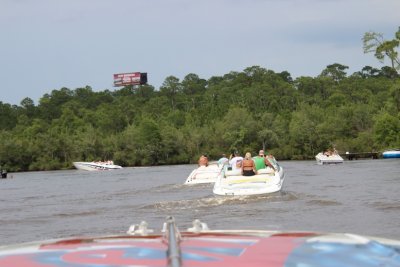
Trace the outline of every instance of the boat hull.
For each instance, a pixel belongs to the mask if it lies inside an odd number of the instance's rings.
[[[76,169],[81,170],[90,171],[109,170],[122,169],[122,167],[118,165],[101,163],[91,162],[73,162],[73,166],[74,165]]]
[[[400,150],[391,150],[387,151],[384,151],[382,154],[383,158],[387,159],[388,158],[400,158]]]
[[[284,172],[283,168],[279,166],[279,171],[278,171],[250,176],[234,175],[225,177],[224,173],[218,176],[217,180],[214,185],[213,189],[213,193],[217,195],[228,196],[236,196],[259,195],[268,194],[280,191],[282,188],[284,180]]]
[[[321,165],[328,164],[339,164],[344,162],[344,160],[341,156],[337,154],[335,155],[327,156],[322,153],[318,153],[320,154],[317,154],[315,158],[316,158],[317,164]]]

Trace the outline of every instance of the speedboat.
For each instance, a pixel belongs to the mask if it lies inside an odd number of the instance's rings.
[[[383,158],[400,158],[400,149],[396,149],[394,150],[388,150],[383,152],[382,154]]]
[[[320,152],[315,156],[317,163],[317,164],[321,165],[328,164],[336,164],[343,163],[344,161],[344,160],[339,154],[335,153],[330,155]]]
[[[224,169],[224,171],[218,176],[213,188],[213,193],[217,195],[241,196],[252,195],[259,195],[272,193],[280,191],[283,185],[284,179],[284,172],[283,168],[279,165],[277,161],[273,159],[272,161],[275,170],[270,167],[267,167],[264,169],[259,170],[257,174],[252,176],[244,176],[240,174]]]
[[[217,164],[211,164],[207,166],[201,166],[192,171],[190,174],[187,178],[184,184],[188,185],[193,184],[214,183],[216,180],[217,176],[221,173],[222,169],[222,165],[221,167]]]
[[[73,162],[73,166],[74,165],[76,169],[81,170],[91,171],[106,170],[122,169],[122,167],[118,165],[116,165],[111,161],[107,161],[105,162]]]
[[[396,240],[342,233],[291,231],[248,230],[210,230],[207,224],[198,220],[193,221],[193,226],[185,230],[180,231],[173,217],[168,217],[160,232],[150,229],[145,221],[131,226],[126,234],[102,236],[92,236],[50,240],[46,241],[4,246],[0,247],[0,266],[27,267],[54,267],[77,266],[88,267],[111,266],[127,267],[136,266],[166,266],[177,267],[184,266],[191,267],[206,266],[210,267],[219,266],[251,267],[274,266],[297,266],[320,267],[343,266],[351,267],[358,266],[368,267],[377,266],[400,266],[400,241]]]

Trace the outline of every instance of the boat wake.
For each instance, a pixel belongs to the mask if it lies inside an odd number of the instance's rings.
[[[99,210],[95,210],[93,211],[80,212],[70,213],[59,213],[54,215],[54,217],[60,217],[65,218],[76,217],[91,216],[100,214],[102,212]]]
[[[262,202],[274,202],[289,201],[293,199],[293,198],[290,194],[286,194],[282,192],[277,192],[276,194],[264,195],[236,196],[228,197],[218,197],[212,196],[195,199],[179,200],[157,202],[157,203],[150,205],[143,206],[141,209],[156,209],[164,211],[167,210],[190,210],[197,209],[214,207],[226,205],[233,205],[253,203]]]
[[[207,198],[196,199],[188,200],[182,200],[172,201],[160,202],[150,205],[143,207],[143,209],[149,209],[153,208],[164,211],[167,210],[189,210],[201,208],[205,208],[219,206],[225,204],[228,200],[228,199],[209,197]]]
[[[159,192],[170,192],[172,188],[173,189],[181,189],[185,187],[179,184],[165,184],[163,185],[152,187],[152,191]]]

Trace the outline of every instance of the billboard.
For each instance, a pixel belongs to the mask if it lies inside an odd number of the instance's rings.
[[[114,86],[116,87],[120,86],[133,85],[139,85],[146,84],[147,82],[147,73],[135,72],[131,73],[126,73],[114,74]]]

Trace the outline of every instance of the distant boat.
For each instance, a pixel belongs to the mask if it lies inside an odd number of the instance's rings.
[[[393,150],[388,150],[383,152],[382,154],[383,158],[400,158],[400,149],[395,149]]]
[[[344,160],[343,159],[340,155],[336,153],[332,154],[329,155],[321,152],[322,153],[318,153],[315,158],[316,158],[317,164],[321,165],[328,164],[336,164],[343,163]]]
[[[106,161],[108,162],[73,162],[73,165],[79,170],[94,171],[103,170],[107,170],[122,169],[122,167],[118,165],[113,165],[115,164],[111,161]]]
[[[185,182],[185,184],[193,184],[210,183],[214,183],[216,180],[218,175],[222,172],[222,167],[224,166],[218,166],[218,164],[211,164],[207,166],[201,166],[192,171],[188,177]]]

